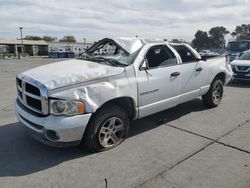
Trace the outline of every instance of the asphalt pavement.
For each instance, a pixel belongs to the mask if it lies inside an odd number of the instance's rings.
[[[0,188],[29,187],[75,187],[106,188],[140,187],[157,188],[162,187],[166,188],[191,187],[200,188],[204,187],[237,188],[250,188],[250,82],[238,82],[225,87],[224,98],[219,107],[212,109],[205,108],[199,98],[192,101],[136,121],[132,122],[129,138],[119,146],[109,151],[91,154],[84,150],[81,146],[63,149],[49,147],[35,141],[26,134],[22,126],[16,119],[14,108],[14,103],[16,95],[15,76],[22,71],[59,60],[32,58],[18,59],[0,60]]]

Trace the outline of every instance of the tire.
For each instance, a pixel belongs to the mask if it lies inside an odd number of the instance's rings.
[[[125,111],[121,108],[115,105],[109,105],[107,106],[102,108],[98,110],[97,111],[90,120],[83,137],[83,144],[86,148],[88,151],[93,152],[104,151],[115,147],[123,142],[126,138],[129,131],[129,126],[130,120],[128,116]]]
[[[209,90],[206,94],[202,96],[202,100],[205,106],[211,108],[217,107],[220,103],[222,99],[223,95],[223,82],[219,79],[215,79],[212,83]]]

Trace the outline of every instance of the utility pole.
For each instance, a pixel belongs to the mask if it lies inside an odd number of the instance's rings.
[[[85,51],[84,49],[85,52],[86,50],[86,38],[83,38]]]
[[[21,49],[21,53],[23,54],[24,53],[24,49],[22,48],[24,48],[23,39],[23,34],[22,33],[23,27],[19,27],[20,31],[21,39],[21,46],[22,44]]]

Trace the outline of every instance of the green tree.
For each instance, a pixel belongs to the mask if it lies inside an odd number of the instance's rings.
[[[33,35],[35,36],[31,35],[27,35],[23,38],[26,40],[41,40],[43,39],[39,36],[37,36]]]
[[[236,37],[236,39],[241,40],[250,40],[250,24],[243,24],[239,26],[236,26],[235,30],[231,33],[233,37],[234,36]]]
[[[209,30],[209,34],[210,34],[209,38],[210,46],[214,48],[224,48],[225,46],[225,35],[230,33],[225,27],[221,26],[216,26],[218,27],[214,27]]]
[[[55,37],[47,36],[43,36],[42,39],[43,40],[47,42],[53,42],[57,40],[57,38]]]
[[[174,43],[187,43],[185,40],[181,39],[172,39],[171,42]]]
[[[63,37],[63,38],[58,41],[60,42],[68,42],[75,43],[76,41],[75,37],[70,35],[66,36]]]
[[[198,30],[195,35],[195,37],[192,42],[193,46],[199,49],[200,48],[208,48],[209,46],[209,40],[208,33],[205,31]]]

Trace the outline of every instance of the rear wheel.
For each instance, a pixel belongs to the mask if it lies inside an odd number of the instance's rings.
[[[214,108],[212,107],[217,107],[220,103],[222,99],[223,95],[223,82],[219,79],[215,79],[217,80],[214,80],[210,87],[209,91],[204,95],[202,96],[202,100],[205,106],[207,107]]]
[[[129,128],[129,121],[130,121],[127,115],[124,110],[119,107],[115,105],[109,105],[99,110],[93,115],[85,132],[83,140],[84,145],[86,145],[87,149],[93,152],[94,151],[102,151],[110,149],[117,146],[125,140],[127,136]]]

